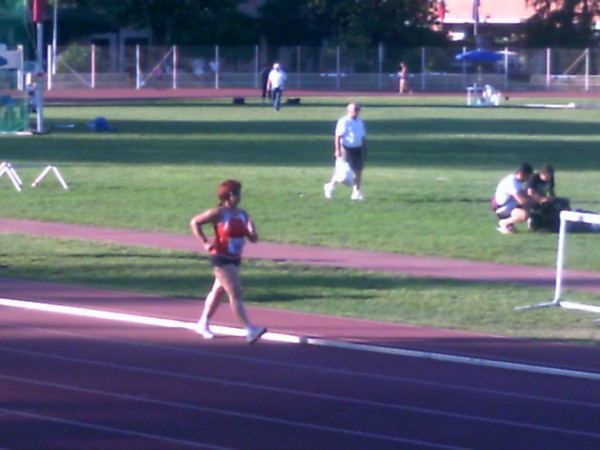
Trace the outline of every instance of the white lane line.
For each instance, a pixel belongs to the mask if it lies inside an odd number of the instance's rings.
[[[199,412],[223,415],[296,427],[379,440],[415,445],[422,447],[453,450],[463,450],[463,447],[459,447],[418,440],[356,430],[284,419],[204,406],[199,405],[153,399],[146,396],[132,396],[119,394],[114,392],[95,389],[83,388],[57,383],[48,382],[4,375],[0,375],[0,379],[8,380],[20,383],[27,383],[60,389],[114,398],[121,401],[125,400],[134,401],[160,406],[177,408]],[[40,416],[33,414],[32,416],[54,421],[104,430],[157,438],[174,442],[184,443],[187,441],[179,441],[174,439],[106,427],[45,416]],[[29,414],[0,407],[0,411],[11,412],[27,416]]]
[[[268,341],[304,344],[351,350],[357,350],[399,356],[425,359],[445,362],[456,363],[549,375],[600,381],[600,373],[596,372],[582,371],[519,363],[431,352],[387,347],[357,343],[337,341],[278,333],[268,332],[261,338]],[[197,323],[114,312],[30,301],[0,298],[0,305],[19,308],[87,317],[171,328],[182,328],[195,331]],[[234,336],[245,336],[245,330],[239,328],[211,325],[211,329],[218,334]]]
[[[170,328],[181,328],[195,331],[197,327],[197,322],[189,322],[123,313],[112,312],[101,310],[29,301],[0,298],[0,305],[11,307],[55,313],[59,313],[77,316],[117,321],[137,324]],[[271,341],[290,343],[301,343],[301,338],[296,336],[278,333],[268,332],[260,338]],[[232,336],[245,337],[247,332],[243,329],[232,327],[211,325],[211,329],[218,334]]]
[[[526,429],[600,439],[600,434],[578,430],[548,426],[474,415],[421,407],[409,406],[343,397],[330,394],[321,394],[317,393],[270,386],[263,386],[248,382],[239,382],[227,380],[226,385],[230,387],[234,386],[243,389],[249,389],[306,398],[337,402],[384,409],[392,411],[400,411],[489,424],[503,425],[522,429]],[[249,415],[245,413],[202,407],[185,403],[156,400],[150,398],[112,392],[50,382],[0,374],[0,379],[52,387],[71,391],[113,396],[120,400],[127,400],[152,403],[161,405],[228,415],[247,417],[263,421],[283,420],[286,424],[302,427],[314,428],[313,424],[282,419],[275,419],[265,416]],[[0,351],[18,354],[24,354],[37,358],[43,358],[126,371],[148,375],[155,375],[189,381],[199,381],[203,383],[212,383],[222,386],[224,379],[194,375],[189,375],[168,371],[153,369],[148,369],[132,366],[57,355],[50,355],[46,353],[13,349],[0,346]],[[329,431],[340,430],[346,434],[347,430],[327,427]]]
[[[62,336],[67,336],[81,341],[84,339],[96,342],[106,342],[114,344],[161,350],[198,356],[199,355],[238,361],[246,363],[258,363],[273,366],[309,371],[319,370],[319,373],[364,378],[372,382],[382,381],[440,388],[456,391],[489,395],[510,398],[524,399],[549,403],[589,408],[600,409],[600,403],[593,403],[513,392],[482,388],[416,379],[412,377],[395,376],[376,373],[367,373],[331,367],[327,368],[321,365],[315,365],[269,360],[261,358],[227,354],[217,351],[210,351],[208,347],[197,347],[193,349],[176,346],[147,343],[104,337],[93,337],[80,333],[29,326],[17,326],[21,329],[28,329],[38,332]],[[0,346],[0,350],[29,354],[31,352],[24,350],[4,347]],[[239,386],[250,387],[254,389],[269,389],[263,386],[243,383]],[[55,358],[66,358],[46,353],[34,353],[40,357]],[[88,363],[107,364],[96,361],[81,360]],[[283,390],[288,393],[298,394],[299,391]],[[198,376],[191,376],[191,379],[198,380]],[[186,378],[185,374],[176,375]],[[205,379],[209,381],[216,381],[210,378]],[[356,401],[351,398],[347,401]],[[0,328],[6,328],[1,324]],[[278,388],[273,388],[278,392]]]
[[[515,371],[528,372],[547,375],[552,375],[600,381],[600,373],[557,368],[519,363],[514,363],[503,361],[430,352],[386,347],[365,344],[327,340],[311,338],[307,338],[307,343],[313,345],[353,350],[361,350],[376,353],[441,361],[504,369]]]
[[[123,435],[131,436],[174,444],[178,444],[189,447],[199,448],[213,450],[233,450],[229,448],[176,439],[158,435],[139,432],[112,427],[65,419],[53,416],[44,415],[4,408],[0,408],[0,412],[11,415],[66,425],[89,429],[97,431],[110,432]]]

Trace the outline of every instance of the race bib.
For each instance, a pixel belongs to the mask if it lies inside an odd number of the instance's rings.
[[[238,255],[242,253],[243,247],[245,242],[245,238],[241,237],[243,238],[231,238],[228,244],[228,252],[233,255]]]

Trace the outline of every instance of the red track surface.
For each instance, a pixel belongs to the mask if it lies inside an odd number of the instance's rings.
[[[11,449],[258,449],[422,449],[463,448],[490,449],[599,449],[600,381],[600,349],[557,345],[476,334],[253,308],[250,315],[272,331],[318,337],[340,342],[350,342],[526,364],[529,369],[551,367],[578,371],[571,376],[506,369],[439,360],[425,357],[411,357],[321,346],[260,342],[249,347],[241,338],[220,337],[208,342],[189,330],[163,328],[17,309],[0,306],[0,447]],[[0,296],[189,321],[197,320],[201,305],[195,300],[161,298],[147,295],[0,279]],[[50,234],[183,249],[196,248],[192,237],[150,233],[135,233],[2,219],[0,232],[25,232]],[[313,254],[315,250],[285,247],[287,258],[305,263],[332,264],[363,257],[359,252],[329,251],[329,256]],[[236,325],[228,310],[221,309],[217,320],[220,325]],[[395,260],[391,258],[382,269],[391,270]],[[597,281],[586,281],[587,287],[597,286]],[[503,278],[515,278],[505,271]]]
[[[174,99],[229,98],[239,97],[259,99],[261,92],[257,89],[176,89],[151,89],[89,89],[59,90],[45,91],[44,96],[49,102],[64,101],[97,100],[141,100]],[[337,91],[318,91],[286,89],[284,93],[286,97],[296,98],[301,97],[309,98],[314,97],[397,97],[396,92],[377,92],[369,91],[359,92]],[[600,98],[600,92],[588,92],[552,91],[520,92],[509,92],[510,97],[519,98],[533,98],[537,97],[550,98]],[[433,93],[427,92],[411,94],[407,97],[444,97],[453,96],[465,98],[466,93]]]

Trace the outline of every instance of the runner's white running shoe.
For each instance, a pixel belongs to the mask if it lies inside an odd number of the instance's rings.
[[[210,330],[209,325],[205,322],[200,321],[197,325],[196,331],[197,333],[202,335],[204,339],[211,339],[215,337],[214,333]]]
[[[255,342],[263,335],[267,332],[267,329],[263,327],[253,327],[247,330],[247,337],[246,335],[247,342],[251,344]]]

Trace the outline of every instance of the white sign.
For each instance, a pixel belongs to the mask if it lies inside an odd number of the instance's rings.
[[[21,51],[17,50],[12,51],[4,50],[0,50],[0,70],[5,69],[15,69],[19,70],[22,69],[22,62]]]

